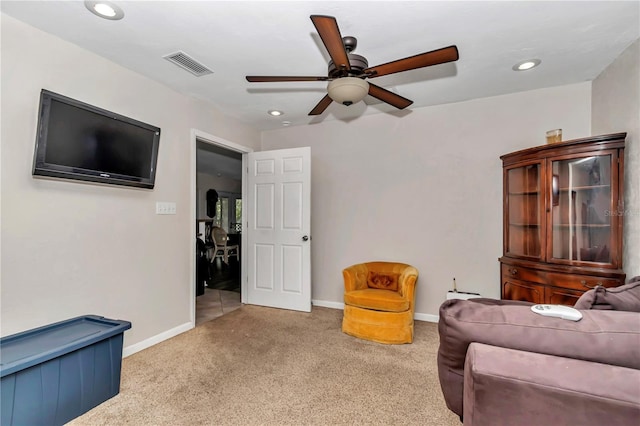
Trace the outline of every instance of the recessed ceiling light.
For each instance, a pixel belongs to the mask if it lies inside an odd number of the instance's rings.
[[[289,121],[283,121],[282,124],[284,126],[288,126],[292,123]]]
[[[276,110],[269,110],[268,113],[269,115],[274,116],[280,116],[284,114],[282,111]]]
[[[109,1],[95,1],[85,0],[84,4],[89,11],[102,18],[112,20],[121,20],[124,16],[124,12],[120,7]]]
[[[531,69],[537,66],[541,63],[541,60],[537,59],[529,59],[518,63],[511,68],[515,71],[523,71]]]

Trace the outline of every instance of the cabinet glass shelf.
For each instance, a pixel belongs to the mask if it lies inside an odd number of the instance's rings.
[[[611,224],[591,224],[577,223],[575,224],[554,224],[553,227],[564,228],[574,227],[593,228],[597,229],[598,228],[610,228]]]
[[[611,185],[591,185],[587,186],[583,186],[575,187],[577,186],[570,187],[566,187],[560,188],[561,193],[562,192],[575,191],[583,191],[597,189],[609,189]]]
[[[539,191],[527,191],[523,192],[509,192],[508,196],[509,195],[530,195],[537,196],[539,193]]]

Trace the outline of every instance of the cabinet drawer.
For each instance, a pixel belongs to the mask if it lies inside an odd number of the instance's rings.
[[[593,276],[563,274],[549,272],[547,275],[549,285],[565,288],[578,290],[582,291],[586,291],[598,285],[601,285],[605,287],[614,287],[621,284],[618,280]]]
[[[534,303],[544,303],[545,291],[545,287],[531,283],[514,280],[510,280],[503,280],[502,289],[502,299],[513,300],[526,301]]]
[[[584,292],[582,291],[564,288],[560,288],[551,286],[545,287],[545,303],[552,304],[558,304],[562,305],[573,306],[582,295]]]
[[[516,266],[503,264],[501,268],[502,274],[502,280],[508,279],[512,279],[532,282],[542,284],[546,284],[547,282],[546,273],[542,271]]]

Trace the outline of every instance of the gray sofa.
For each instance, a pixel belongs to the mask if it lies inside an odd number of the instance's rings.
[[[448,300],[440,307],[438,366],[440,383],[447,406],[460,417],[465,425],[626,425],[639,425],[640,418],[640,280],[614,289],[599,287],[586,293],[576,304],[584,316],[579,322],[541,316],[530,311],[531,303],[488,299]]]

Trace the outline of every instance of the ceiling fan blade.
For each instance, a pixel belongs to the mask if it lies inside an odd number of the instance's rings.
[[[409,70],[435,65],[455,61],[459,59],[457,47],[455,45],[420,54],[380,65],[368,68],[362,72],[370,78],[386,75]]]
[[[312,110],[308,115],[312,116],[314,115],[318,115],[322,114],[329,105],[333,102],[329,95],[325,95],[321,100]]]
[[[246,80],[250,82],[292,82],[315,81],[328,81],[330,77],[315,77],[307,76],[309,77],[301,76],[246,76]]]
[[[403,109],[407,107],[413,103],[413,101],[396,94],[385,89],[379,86],[369,83],[369,89],[368,94],[399,109]]]
[[[330,16],[316,15],[311,15],[311,19],[317,30],[331,58],[337,69],[343,69],[347,71],[351,69],[348,57],[336,19]]]

